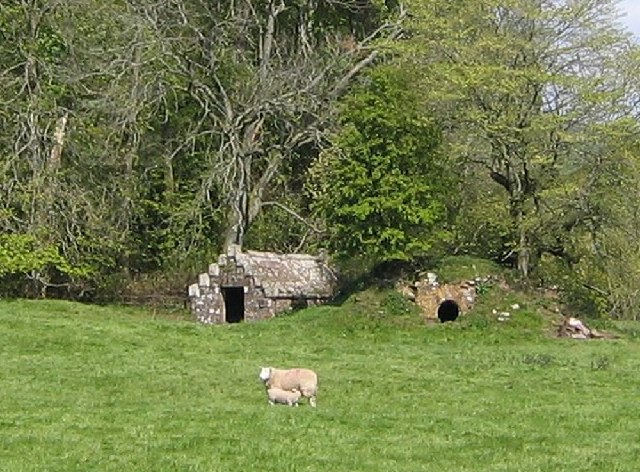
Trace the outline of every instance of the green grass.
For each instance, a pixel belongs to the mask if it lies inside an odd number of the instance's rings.
[[[488,260],[464,255],[462,256],[449,256],[444,258],[439,261],[434,270],[441,282],[456,282],[464,280],[471,280],[477,277],[482,278],[488,276],[503,276],[507,275],[506,271],[495,263]]]
[[[636,405],[640,388],[640,343],[634,335],[611,341],[575,341],[554,339],[545,335],[546,323],[529,307],[513,313],[513,321],[500,324],[486,314],[470,316],[453,324],[425,326],[411,310],[403,311],[389,294],[369,292],[347,301],[343,306],[314,308],[266,322],[207,327],[180,320],[148,317],[140,311],[49,301],[0,301],[0,470],[5,471],[364,471],[636,471],[640,469],[640,410]],[[312,367],[320,376],[319,408],[268,406],[257,375],[260,365]]]

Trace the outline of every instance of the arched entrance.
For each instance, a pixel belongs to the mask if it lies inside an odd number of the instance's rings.
[[[441,302],[439,306],[437,312],[437,316],[441,323],[451,321],[455,321],[460,313],[460,308],[457,302],[453,300],[448,299]]]

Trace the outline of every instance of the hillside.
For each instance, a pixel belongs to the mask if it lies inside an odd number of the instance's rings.
[[[640,345],[633,330],[614,341],[574,341],[549,337],[546,320],[525,308],[514,314],[510,323],[499,323],[477,314],[451,324],[426,326],[393,292],[371,290],[353,295],[341,305],[309,309],[267,322],[206,327],[185,321],[150,317],[145,312],[50,301],[0,301],[0,390],[0,454],[3,471],[154,470],[230,471],[234,470],[301,471],[582,470],[636,471],[640,463],[636,432],[640,427],[640,414],[635,407],[640,380],[635,374],[640,366]],[[319,371],[321,386],[318,409],[269,407],[256,374],[260,365],[288,366],[306,365]]]

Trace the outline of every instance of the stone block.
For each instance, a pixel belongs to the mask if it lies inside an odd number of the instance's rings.
[[[226,256],[229,257],[236,258],[236,256],[241,250],[239,246],[234,244],[231,244],[227,249]]]
[[[200,289],[198,284],[191,284],[188,289],[189,298],[190,297],[199,297],[200,295]]]
[[[199,286],[204,287],[210,287],[210,277],[208,273],[203,273],[199,275],[198,284]]]

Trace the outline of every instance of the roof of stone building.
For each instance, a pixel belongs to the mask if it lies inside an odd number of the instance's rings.
[[[241,252],[236,249],[220,257],[218,265],[222,267],[226,264],[233,262],[244,269],[244,273],[253,277],[256,285],[262,287],[267,297],[311,297],[326,298],[331,296],[335,283],[335,276],[329,265],[319,257],[307,254],[282,254],[252,251]]]

